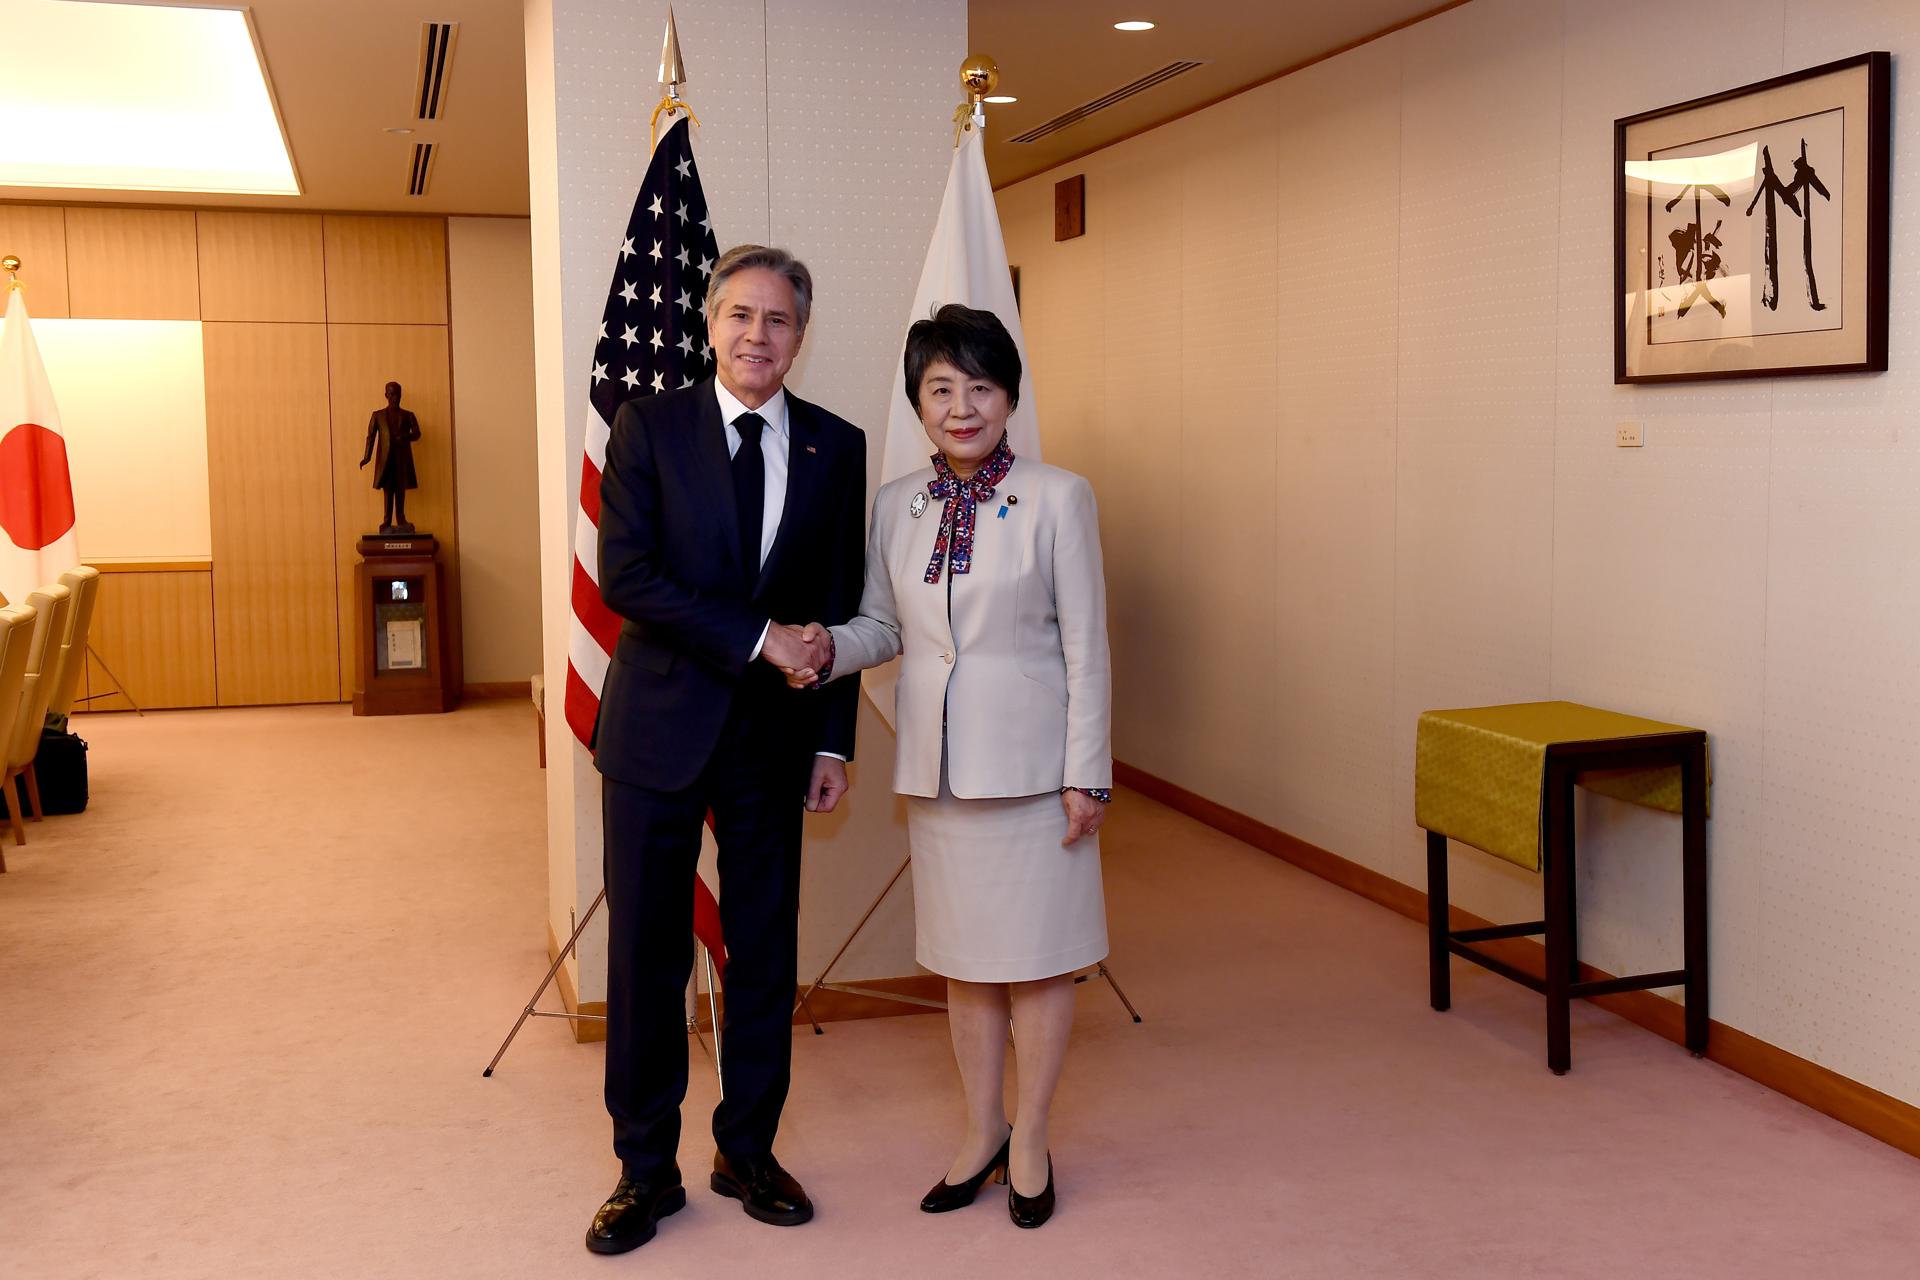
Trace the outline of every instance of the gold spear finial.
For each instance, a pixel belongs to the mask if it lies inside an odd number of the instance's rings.
[[[679,43],[673,11],[670,6],[664,37],[658,81],[665,89],[664,95],[654,110],[650,123],[650,131],[653,143],[657,145],[658,125],[663,114],[670,119],[683,110],[696,127],[701,122],[679,95],[678,88],[687,79]]]
[[[955,147],[959,145],[965,132],[971,129],[984,99],[997,88],[1000,76],[997,62],[989,56],[982,54],[970,54],[960,69],[960,82],[968,98],[957,107],[954,115],[955,131]]]
[[[0,269],[4,269],[8,275],[8,292],[24,287],[16,276],[22,265],[21,259],[15,255],[9,254],[0,259]]]
[[[664,39],[658,81],[672,91],[687,80],[677,34],[677,29],[673,11],[670,5]]]

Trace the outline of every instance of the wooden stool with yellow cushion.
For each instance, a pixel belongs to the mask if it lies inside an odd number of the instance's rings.
[[[1458,955],[1547,996],[1548,1066],[1558,1075],[1570,1067],[1570,1001],[1577,998],[1676,985],[1685,986],[1685,1045],[1697,1055],[1705,1053],[1708,1040],[1706,822],[1709,808],[1706,732],[1566,702],[1543,702],[1425,712],[1419,719],[1416,752],[1416,823],[1427,831],[1431,1007],[1444,1011],[1450,1006],[1449,955]],[[1576,784],[1601,794],[1681,815],[1684,957],[1682,969],[1582,982],[1578,959],[1573,788]],[[1449,923],[1447,843],[1451,838],[1543,874],[1544,920],[1455,931]],[[1544,934],[1545,977],[1536,976],[1471,945],[1477,942]]]

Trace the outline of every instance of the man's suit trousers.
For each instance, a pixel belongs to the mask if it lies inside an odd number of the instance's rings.
[[[614,1125],[614,1147],[630,1177],[654,1179],[674,1170],[689,1069],[684,996],[693,963],[692,902],[703,823],[711,812],[718,851],[722,929],[728,956],[721,984],[724,1000],[722,1069],[725,1096],[712,1117],[716,1144],[733,1159],[753,1159],[770,1154],[790,1081],[802,821],[812,756],[769,734],[768,702],[782,692],[770,669],[750,672],[736,696],[713,754],[692,787],[667,793],[603,778],[605,880],[610,921],[605,1100]]]

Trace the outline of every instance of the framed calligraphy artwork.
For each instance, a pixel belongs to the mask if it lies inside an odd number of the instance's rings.
[[[1890,56],[1874,52],[1615,121],[1615,382],[1620,383],[1885,370],[1888,359]]]

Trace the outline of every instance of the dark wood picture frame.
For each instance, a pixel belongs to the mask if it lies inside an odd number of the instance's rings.
[[[1614,121],[1613,217],[1615,384],[1887,370],[1888,364],[1891,90],[1891,55],[1874,51]],[[1785,153],[1735,183],[1707,176],[1706,164],[1744,154],[1740,149],[1710,155],[1697,150],[1727,139],[1834,117],[1826,126],[1839,140],[1841,203],[1837,247],[1821,249],[1823,261],[1839,264],[1840,315],[1803,330],[1761,330],[1786,299],[1791,309],[1827,312],[1814,277],[1814,235],[1811,216],[1803,220],[1804,249],[1780,249],[1775,227],[1776,203],[1797,214],[1794,198],[1771,166],[1794,169],[1796,187],[1811,210],[1813,193],[1802,183],[1821,176],[1808,166],[1805,138],[1798,163]],[[1675,191],[1674,204],[1692,191],[1698,213],[1683,229],[1670,230],[1676,281],[1668,286],[1654,226],[1664,192]],[[1740,250],[1737,276],[1722,259],[1718,232],[1729,218],[1753,242],[1752,210],[1765,199],[1765,248],[1749,242]],[[1734,331],[1655,340],[1656,320],[1672,335],[1701,297]],[[1784,295],[1780,277],[1783,259],[1800,262],[1810,303]],[[1661,153],[1684,151],[1703,166],[1654,177]],[[1725,300],[1713,297],[1714,280],[1728,280]],[[1724,214],[1709,232],[1705,224],[1715,213]],[[1714,328],[1696,319],[1692,333]]]

